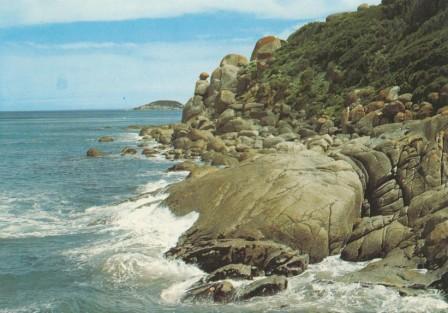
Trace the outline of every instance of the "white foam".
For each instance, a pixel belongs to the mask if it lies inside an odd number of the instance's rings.
[[[339,312],[343,313],[368,312],[418,313],[429,312],[447,312],[448,304],[439,293],[428,291],[419,296],[403,297],[394,289],[378,285],[365,287],[355,283],[350,284],[335,281],[336,278],[361,269],[371,262],[345,262],[337,256],[327,258],[319,264],[310,265],[307,271],[301,275],[289,279],[289,285],[287,290],[273,297],[255,299],[249,302],[236,305],[239,311],[250,310],[281,310],[281,312]]]
[[[127,133],[122,133],[118,136],[116,137],[115,141],[118,142],[137,142],[140,138],[139,134],[135,132],[125,132]]]
[[[176,244],[178,239],[184,231],[191,227],[198,217],[198,213],[193,213],[180,217],[176,216],[167,208],[160,203],[168,196],[162,192],[170,181],[181,179],[182,175],[167,175],[167,179],[147,184],[140,189],[143,194],[133,199],[110,206],[93,207],[87,210],[85,215],[90,218],[90,223],[97,221],[100,226],[96,231],[106,235],[106,239],[95,241],[93,244],[65,252],[67,256],[78,258],[82,261],[81,264],[87,262],[99,267],[103,273],[107,274],[114,283],[121,283],[135,280],[142,281],[150,281],[160,279],[168,280],[173,282],[203,275],[201,271],[193,266],[187,265],[180,261],[168,260],[163,257],[163,253]]]
[[[200,277],[192,277],[189,279],[176,283],[172,284],[171,286],[167,288],[162,291],[160,296],[162,303],[171,305],[178,304],[180,303],[182,298],[185,293],[185,292],[190,286],[196,282],[197,282]]]
[[[159,255],[151,256],[140,253],[120,253],[112,256],[107,259],[103,266],[103,270],[111,275],[116,282],[121,282],[139,278],[140,281],[149,281],[161,279],[177,280],[182,280],[194,276],[199,277],[204,274],[195,267],[191,266],[179,261],[174,261],[165,259]]]
[[[66,220],[57,208],[50,212],[42,209],[42,205],[48,202],[49,195],[43,193],[28,197],[24,195],[20,197],[10,196],[4,194],[0,195],[0,239],[15,238],[40,237],[59,235],[79,230],[71,222]],[[30,203],[30,209],[18,211],[16,208],[19,202]]]

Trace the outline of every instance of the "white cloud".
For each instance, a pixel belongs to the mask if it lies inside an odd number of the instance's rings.
[[[195,80],[202,71],[211,71],[218,66],[220,59],[226,52],[233,52],[249,55],[253,47],[253,41],[234,41],[194,41],[171,43],[160,42],[144,44],[105,42],[107,43],[86,42],[58,45],[47,45],[31,43],[19,44],[10,44],[0,55],[0,110],[61,109],[86,109],[94,107],[99,109],[126,108],[161,99],[172,99],[184,102],[193,94]]]
[[[213,11],[230,11],[244,13],[251,13],[263,18],[307,19],[320,17],[337,11],[352,10],[362,1],[371,4],[378,4],[381,0],[243,0],[0,0],[0,26],[7,26],[49,23],[58,23],[80,21],[104,21],[125,20],[145,18],[172,17],[192,13],[197,13]]]

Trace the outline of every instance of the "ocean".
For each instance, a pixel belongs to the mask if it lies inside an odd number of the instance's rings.
[[[0,312],[108,312],[186,312],[190,313],[217,312],[448,312],[448,305],[441,294],[431,291],[415,297],[402,297],[394,290],[381,286],[364,287],[358,284],[343,284],[336,281],[338,276],[363,268],[367,263],[350,263],[333,256],[316,265],[311,265],[307,272],[289,280],[289,290],[273,297],[255,299],[247,302],[225,305],[207,303],[189,304],[180,301],[186,288],[204,275],[194,266],[163,258],[163,252],[175,245],[180,235],[196,221],[197,213],[177,218],[161,202],[167,196],[163,189],[170,184],[184,179],[186,173],[168,173],[166,169],[174,163],[161,157],[147,158],[140,154],[137,131],[128,125],[155,125],[179,122],[181,113],[170,111],[67,111],[63,112],[0,112]],[[96,147],[105,152],[107,156],[99,158],[88,158],[84,155],[89,147]],[[120,150],[125,147],[139,148],[139,154],[132,156],[120,156]],[[98,143],[97,138],[105,135],[115,137],[113,143]]]

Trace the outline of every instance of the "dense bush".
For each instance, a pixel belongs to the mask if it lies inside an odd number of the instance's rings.
[[[429,92],[436,91],[444,84],[448,83],[448,0],[383,0],[382,4],[358,12],[338,14],[328,17],[325,23],[310,23],[291,35],[284,46],[276,52],[271,65],[255,78],[258,84],[268,85],[272,88],[263,88],[258,93],[259,97],[266,98],[262,91],[275,92],[277,100],[282,96],[285,102],[298,109],[305,109],[310,113],[320,112],[333,115],[338,113],[343,106],[345,94],[354,89],[371,86],[378,90],[393,85],[402,86],[402,92],[412,92],[416,100],[423,99]]]

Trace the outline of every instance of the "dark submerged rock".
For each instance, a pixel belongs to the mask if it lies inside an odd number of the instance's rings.
[[[88,157],[99,157],[104,156],[104,153],[99,150],[95,148],[91,148],[87,150],[86,155]]]
[[[114,138],[110,136],[103,136],[99,138],[98,141],[99,142],[104,143],[113,142],[114,140]]]

